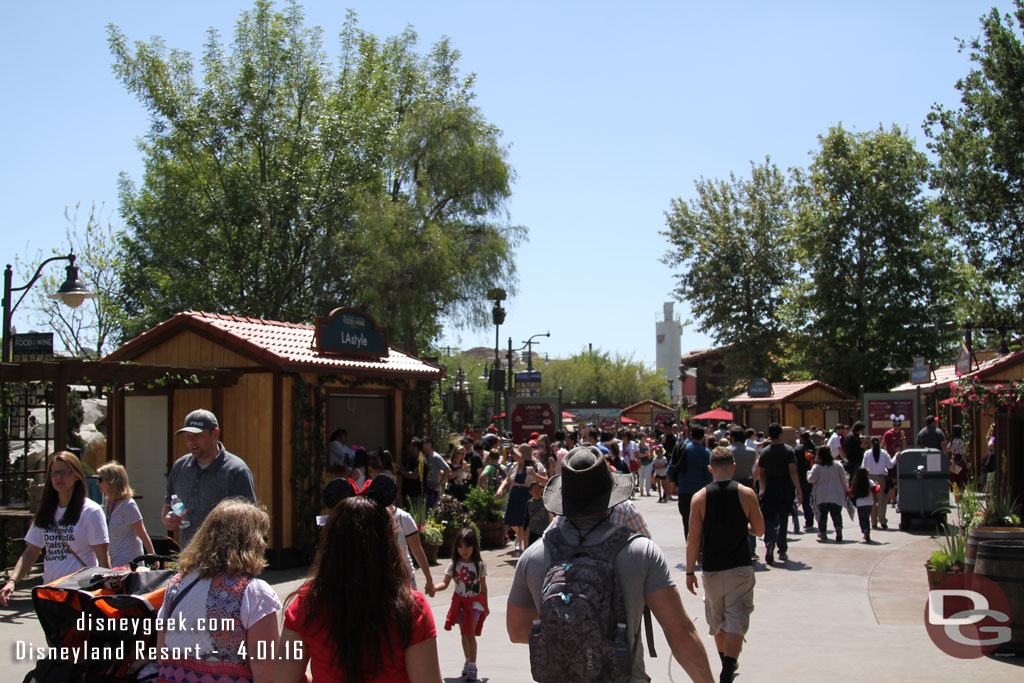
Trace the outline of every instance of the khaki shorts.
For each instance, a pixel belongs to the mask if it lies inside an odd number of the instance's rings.
[[[713,572],[703,572],[705,613],[712,637],[722,631],[729,633],[743,635],[747,632],[749,625],[749,616],[753,609],[753,591],[755,583],[754,568],[751,566]]]

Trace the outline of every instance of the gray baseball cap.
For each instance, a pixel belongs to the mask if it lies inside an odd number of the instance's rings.
[[[219,429],[219,424],[215,415],[207,410],[202,409],[191,412],[186,416],[183,428],[177,430],[176,435],[184,433],[198,433],[208,430]]]

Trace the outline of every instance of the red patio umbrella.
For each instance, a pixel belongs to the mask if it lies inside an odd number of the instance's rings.
[[[731,421],[733,418],[733,413],[720,408],[718,409],[713,409],[694,416],[690,419],[703,420],[708,420]]]
[[[639,421],[626,417],[621,417],[619,421],[623,424],[639,424]]]

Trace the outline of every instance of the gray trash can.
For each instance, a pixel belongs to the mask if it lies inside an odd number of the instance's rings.
[[[900,530],[909,530],[913,519],[933,520],[938,524],[945,523],[946,515],[949,510],[949,481],[948,458],[939,450],[927,448],[916,448],[900,451],[896,465],[898,488],[897,500],[900,514]]]

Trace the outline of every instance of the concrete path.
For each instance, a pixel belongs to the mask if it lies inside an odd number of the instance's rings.
[[[844,517],[846,542],[818,543],[814,532],[790,536],[789,563],[769,568],[758,562],[755,610],[735,681],[839,681],[890,680],[905,683],[945,680],[1024,681],[1024,658],[959,660],[942,653],[929,639],[923,622],[928,589],[923,564],[935,547],[926,528],[909,533],[894,530],[874,532],[872,546],[858,542],[861,536],[855,523]],[[483,553],[488,567],[491,613],[479,643],[479,670],[483,680],[498,683],[530,681],[527,646],[510,644],[504,628],[505,604],[516,560],[507,549]],[[675,503],[658,504],[655,497],[635,499],[655,538],[669,558],[686,607],[704,641],[716,676],[720,667],[712,639],[708,637],[701,598],[684,591],[682,526]],[[9,609],[0,609],[0,654],[5,680],[19,681],[34,663],[14,660],[16,641],[44,643],[23,583]],[[686,681],[686,675],[671,657],[662,632],[655,628],[658,659],[647,658],[647,671],[654,681]],[[445,682],[457,681],[464,659],[457,631],[440,632],[437,640]],[[302,582],[303,570],[264,573],[283,599]],[[440,629],[451,598],[451,589],[429,600]],[[436,580],[442,576],[447,560],[432,569]]]

